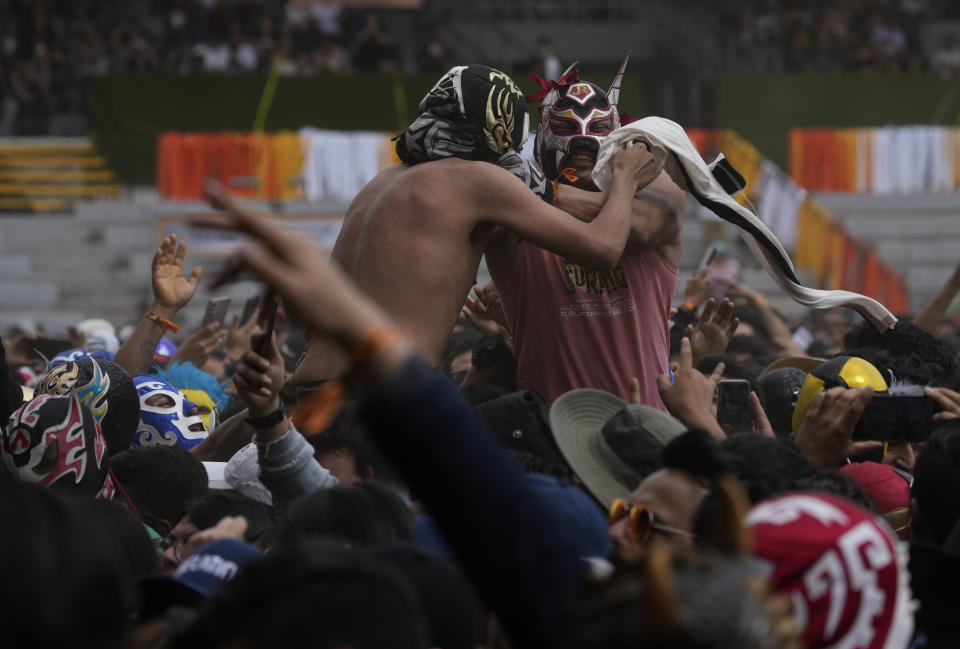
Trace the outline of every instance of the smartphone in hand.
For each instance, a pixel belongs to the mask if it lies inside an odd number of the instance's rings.
[[[231,299],[228,297],[216,297],[209,300],[205,310],[202,326],[205,326],[214,321],[218,322],[223,325]]]
[[[260,312],[260,324],[264,335],[260,347],[256,351],[262,358],[269,358],[272,334],[273,334],[276,314],[279,304],[279,298],[269,288],[263,299],[263,305]]]
[[[723,379],[718,382],[716,394],[718,423],[728,436],[747,433],[751,433],[753,429],[753,415],[750,397],[751,390],[749,381],[742,379]]]

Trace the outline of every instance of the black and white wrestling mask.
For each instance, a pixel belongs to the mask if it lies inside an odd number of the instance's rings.
[[[509,151],[520,151],[529,134],[529,119],[523,94],[510,77],[503,72],[478,64],[452,67],[422,99],[419,105],[420,116],[397,137],[397,154],[403,161],[411,164],[450,157],[474,160],[492,160]]]
[[[97,496],[104,486],[108,474],[107,448],[98,422],[89,408],[81,403],[81,398],[76,392],[63,396],[42,393],[23,405],[11,415],[0,436],[0,456],[7,472],[20,480],[47,486],[63,494],[81,496]]]
[[[622,80],[630,54],[628,53],[609,89],[605,91],[595,84],[580,80],[576,62],[568,68],[558,80],[550,81],[534,78],[545,90],[530,97],[531,101],[541,100],[538,124],[534,148],[535,158],[548,178],[553,179],[564,176],[568,182],[584,189],[595,189],[591,176],[602,139],[621,126],[621,118],[617,106]]]

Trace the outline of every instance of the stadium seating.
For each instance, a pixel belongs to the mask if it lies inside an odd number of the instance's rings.
[[[105,158],[98,155],[89,138],[11,138],[0,141],[0,212],[57,212],[69,210],[76,200],[117,197],[121,192],[120,186],[115,183],[115,174],[108,166]]]

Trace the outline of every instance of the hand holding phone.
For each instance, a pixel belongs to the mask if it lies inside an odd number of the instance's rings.
[[[228,297],[216,297],[209,300],[206,307],[202,325],[205,326],[214,321],[218,322],[223,325],[231,299]]]
[[[753,429],[753,411],[750,396],[751,390],[749,381],[742,379],[723,379],[718,382],[716,394],[718,423],[728,436],[747,433],[751,433]]]
[[[914,442],[925,442],[937,424],[934,420],[934,414],[938,409],[933,400],[926,396],[912,396],[875,394],[867,404],[854,429],[852,439],[858,441],[864,440],[886,442],[891,441]]]
[[[263,298],[263,305],[260,313],[263,336],[259,350],[255,350],[261,357],[269,359],[276,314],[279,303],[279,299],[272,290],[268,290]]]

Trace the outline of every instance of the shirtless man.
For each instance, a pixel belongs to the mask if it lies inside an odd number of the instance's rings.
[[[613,185],[593,222],[583,222],[550,205],[553,193],[551,184],[540,182],[540,197],[511,174],[491,162],[504,155],[516,155],[526,138],[527,118],[523,95],[506,75],[483,65],[452,68],[421,102],[421,109],[478,135],[453,142],[441,140],[444,134],[425,128],[421,142],[434,149],[430,158],[408,151],[411,161],[433,160],[428,164],[400,164],[385,170],[364,187],[349,207],[331,256],[359,286],[391,316],[398,328],[430,362],[437,362],[470,287],[474,284],[478,265],[492,235],[498,227],[514,232],[517,236],[590,268],[612,268],[621,256],[630,231],[630,205],[636,190],[654,179],[654,158],[644,146],[632,146],[614,157]],[[341,375],[348,363],[336,346],[315,335],[295,375],[300,387]],[[446,147],[446,153],[436,154],[436,147]],[[408,130],[416,132],[417,121]]]
[[[681,230],[686,194],[664,171],[634,201],[629,244],[613,269],[595,267],[538,247],[534,241],[501,228],[492,236],[485,256],[515,343],[518,389],[534,388],[549,402],[570,389],[587,387],[601,389],[628,398],[628,380],[637,377],[634,399],[664,410],[655,379],[668,370],[669,342],[667,322],[681,255]],[[608,91],[580,79],[574,64],[555,82],[545,82],[534,153],[546,176],[588,192],[569,191],[565,184],[557,195],[556,206],[583,219],[604,200],[591,178],[601,140],[621,125],[617,104],[626,59]]]

